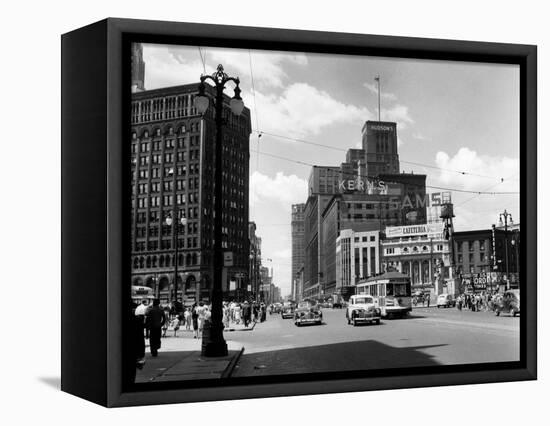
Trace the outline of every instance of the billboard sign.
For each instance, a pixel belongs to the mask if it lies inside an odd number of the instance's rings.
[[[386,238],[394,238],[414,236],[423,235],[434,236],[438,236],[442,234],[443,230],[443,223],[430,223],[428,224],[421,224],[408,226],[386,227]]]

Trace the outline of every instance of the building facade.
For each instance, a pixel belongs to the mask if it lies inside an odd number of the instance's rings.
[[[498,228],[457,232],[453,233],[455,267],[460,284],[459,292],[475,292],[487,289],[494,291],[505,288],[507,284],[511,288],[519,288],[520,231],[519,225],[514,229],[505,230]]]
[[[308,181],[308,196],[317,195],[334,194],[339,191],[338,187],[341,174],[340,168],[337,166],[313,166]]]
[[[372,231],[355,231],[351,229],[342,229],[336,240],[336,248],[335,252],[336,264],[336,287],[334,293],[341,295],[346,299],[354,292],[354,288],[358,281],[364,279],[377,275],[381,273],[380,238],[380,233],[378,230]]]
[[[400,170],[398,150],[397,124],[393,122],[367,121],[362,128],[362,141],[363,147],[366,157],[366,172],[368,176],[377,176],[383,174],[399,174]]]
[[[214,249],[214,146],[216,127],[212,107],[201,117],[193,106],[193,97],[198,91],[198,83],[132,93],[131,116],[131,189],[132,225],[131,234],[132,284],[150,286],[165,304],[176,297],[187,303],[200,299],[209,299],[212,286]],[[220,213],[223,218],[223,251],[233,251],[234,265],[227,270],[227,281],[235,281],[249,273],[248,204],[250,113],[246,108],[238,118],[230,112],[229,97],[225,96],[223,109],[226,120],[223,130],[223,209]],[[208,93],[213,96],[213,89],[208,86]],[[223,288],[228,288],[228,283],[222,283]]]
[[[455,294],[456,290],[451,267],[451,257],[449,241],[444,238],[443,231],[443,222],[386,228],[382,242],[382,271],[398,271],[410,277],[413,291],[420,291],[424,293],[429,293],[433,296],[444,293]]]
[[[247,284],[246,288],[241,288],[234,300],[242,301],[251,298],[255,298],[255,295],[259,294],[259,290],[261,279],[260,272],[262,251],[261,250],[261,238],[256,234],[257,227],[255,222],[249,222],[249,245],[250,249],[249,260],[249,266],[248,279],[246,280]]]
[[[291,277],[291,297],[294,301],[296,297],[296,282],[298,278],[298,271],[303,267],[305,253],[304,246],[304,233],[305,203],[292,205],[291,220],[291,254],[292,258]]]

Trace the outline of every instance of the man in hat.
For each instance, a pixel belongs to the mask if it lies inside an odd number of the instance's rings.
[[[243,305],[242,312],[242,314],[244,322],[245,327],[247,327],[251,320],[251,307],[248,302],[249,301],[245,301]]]
[[[153,306],[147,311],[146,318],[146,324],[149,331],[150,348],[151,354],[155,358],[158,354],[158,350],[161,346],[161,341],[162,327],[166,321],[166,317],[164,312],[160,305],[160,299],[153,299]]]

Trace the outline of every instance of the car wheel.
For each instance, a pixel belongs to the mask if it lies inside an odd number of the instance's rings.
[[[499,316],[500,315],[500,311],[496,310],[495,312],[496,316]]]
[[[356,327],[357,326],[357,322],[355,318],[353,318],[353,326]]]
[[[516,315],[516,311],[514,310],[511,311],[513,317],[517,316]]]
[[[376,319],[375,322],[376,325],[379,325],[380,323],[380,319]]]

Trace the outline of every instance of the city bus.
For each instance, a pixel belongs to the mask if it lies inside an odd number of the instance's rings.
[[[367,294],[373,296],[376,305],[380,308],[382,317],[388,318],[403,317],[407,316],[412,310],[411,283],[409,276],[403,274],[398,272],[386,272],[384,274],[359,281],[356,286],[356,294]]]

